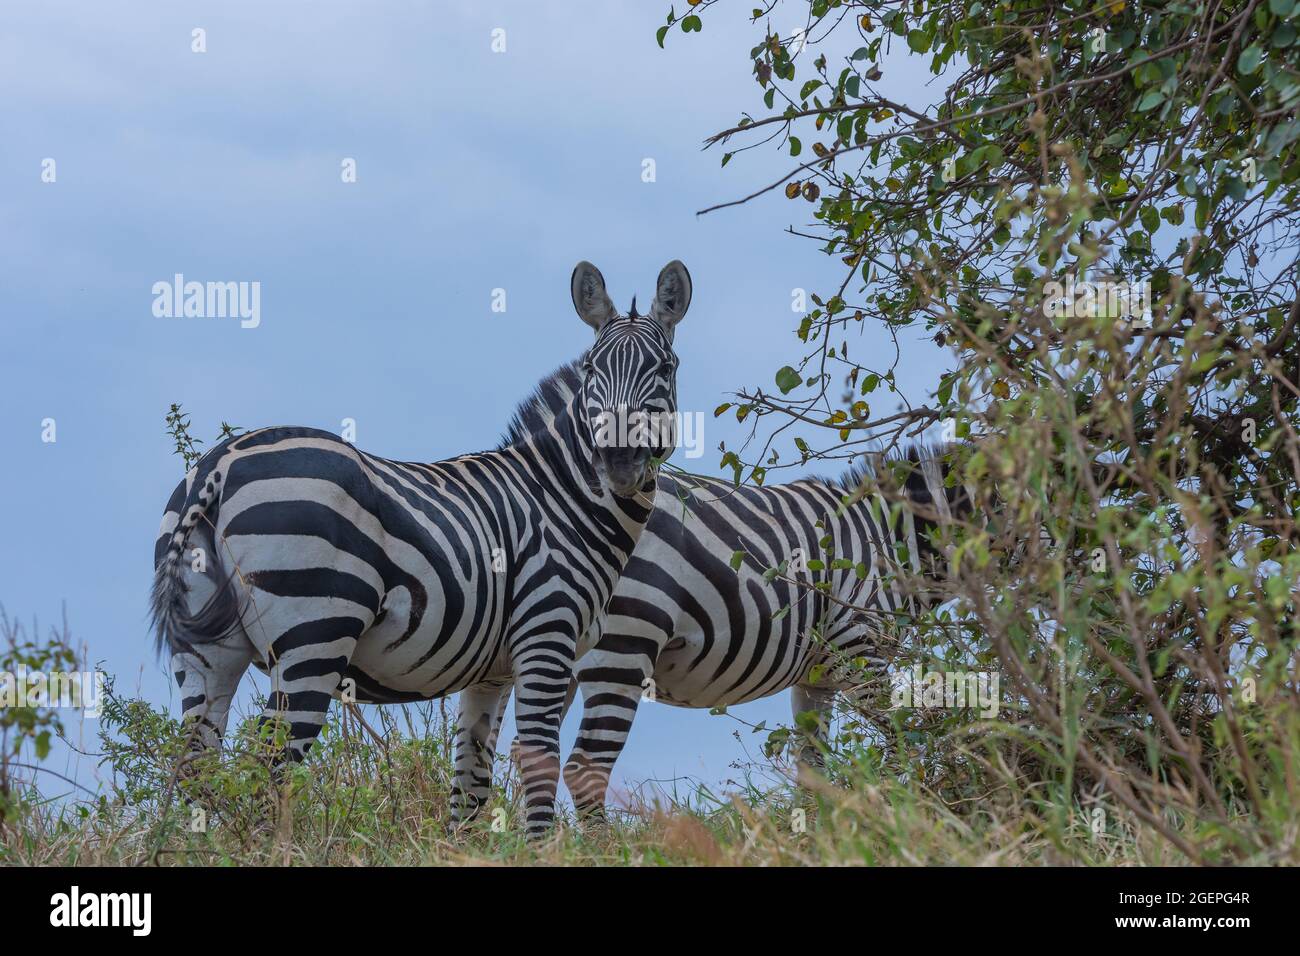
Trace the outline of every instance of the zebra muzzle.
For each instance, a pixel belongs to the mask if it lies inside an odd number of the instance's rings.
[[[637,493],[647,481],[651,459],[650,449],[645,447],[617,447],[606,449],[601,449],[600,458],[606,484],[610,491],[618,496],[627,497]]]

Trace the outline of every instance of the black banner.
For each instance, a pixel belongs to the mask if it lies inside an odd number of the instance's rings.
[[[631,924],[646,938],[688,921],[733,937],[767,925],[769,917],[810,932],[831,916],[840,940],[858,918],[865,939],[887,923],[897,931],[931,938],[1018,942],[1030,931],[1040,940],[1199,934],[1228,942],[1235,934],[1292,925],[1284,916],[1294,913],[1294,874],[1280,869],[729,869],[721,868],[559,869],[479,867],[432,869],[239,869],[162,867],[133,869],[0,869],[5,911],[20,940],[35,934],[105,938],[126,946],[196,941],[217,945],[224,939],[257,941],[259,931],[340,945],[355,939],[372,945],[402,927],[422,927],[431,942],[483,922],[497,944],[503,929],[533,940],[553,926],[557,939],[608,931],[625,933]]]

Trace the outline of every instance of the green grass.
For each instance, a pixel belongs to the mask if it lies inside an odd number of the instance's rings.
[[[112,779],[96,798],[75,802],[46,800],[31,786],[16,790],[15,808],[0,828],[0,862],[13,865],[600,865],[1174,865],[1187,862],[1165,839],[1122,815],[1109,811],[1100,825],[1089,807],[1041,798],[1042,788],[1004,785],[954,800],[918,782],[879,772],[875,750],[829,755],[828,778],[805,776],[802,786],[781,776],[790,770],[779,756],[747,773],[730,794],[699,785],[680,784],[656,805],[635,804],[581,826],[563,812],[551,836],[531,844],[523,837],[517,777],[502,759],[492,803],[472,826],[458,831],[450,821],[451,730],[432,707],[423,710],[423,729],[411,719],[404,731],[386,710],[376,731],[352,711],[340,711],[307,761],[277,779],[265,758],[268,745],[244,722],[221,755],[207,758],[194,777],[182,781],[175,768],[186,738],[179,723],[144,702],[111,697],[101,718],[103,757]],[[206,828],[194,833],[197,805],[205,808]]]

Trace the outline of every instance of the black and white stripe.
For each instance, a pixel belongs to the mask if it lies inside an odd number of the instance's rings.
[[[848,504],[863,475],[857,468],[838,482],[814,479],[773,486],[736,488],[725,482],[660,476],[656,507],[603,616],[586,638],[577,669],[584,709],[577,742],[564,768],[564,779],[580,813],[602,810],[612,768],[626,741],[640,701],[646,699],[691,708],[711,708],[750,701],[793,688],[793,713],[816,712],[824,733],[835,693],[860,695],[863,659],[878,673],[884,665],[878,641],[894,615],[916,613],[916,597],[901,593],[894,573],[905,560],[912,569],[934,574],[942,557],[928,537],[933,525],[905,509],[892,509],[875,495]],[[945,487],[946,468],[941,450],[911,449],[906,458],[912,464],[904,487],[908,498],[944,519],[970,507],[963,487]],[[822,543],[830,537],[834,556],[866,568],[865,578],[854,568],[799,571],[800,561],[825,559]],[[810,741],[801,757],[815,761],[816,748]],[[746,555],[737,571],[730,564],[737,551]],[[765,570],[780,567],[786,573],[770,577]]]
[[[157,542],[154,611],[160,648],[170,649],[184,716],[198,725],[200,745],[213,746],[224,731],[233,695],[250,662],[268,670],[272,688],[262,719],[288,722],[290,757],[300,759],[316,737],[335,696],[376,703],[422,700],[460,692],[454,807],[457,820],[470,820],[488,796],[495,739],[510,686],[516,694],[528,831],[535,836],[551,824],[559,769],[559,727],[579,637],[604,606],[652,510],[656,469],[650,450],[597,446],[593,422],[620,403],[635,401],[638,409],[675,414],[673,328],[689,304],[690,279],[680,262],[664,268],[651,316],[618,315],[596,268],[581,262],[571,280],[575,307],[597,336],[582,362],[556,371],[520,408],[500,448],[432,464],[397,462],[364,453],[332,434],[308,428],[270,427],[224,441],[201,459],[170,498]]]

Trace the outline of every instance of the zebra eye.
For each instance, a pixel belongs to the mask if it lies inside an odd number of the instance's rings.
[[[674,373],[675,369],[674,363],[670,360],[665,360],[660,367],[660,374],[666,376],[670,376]]]

